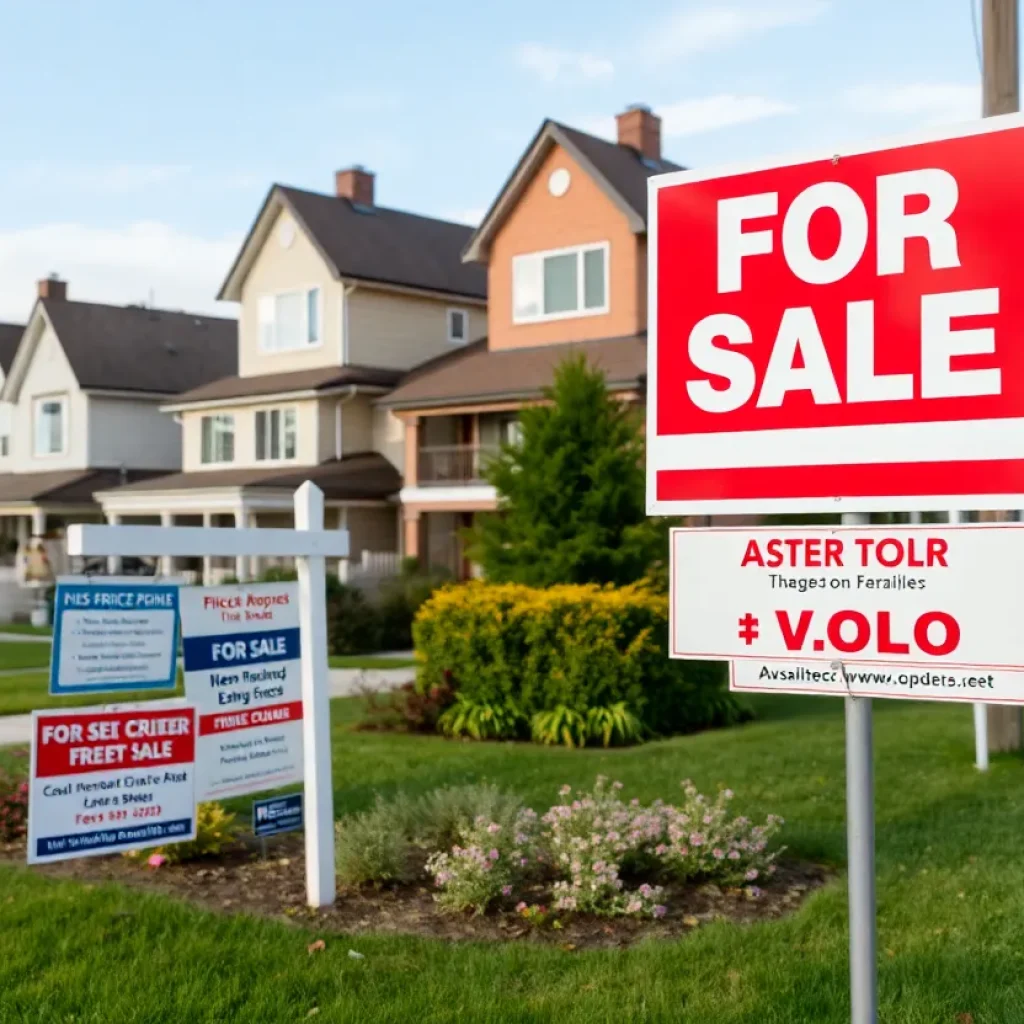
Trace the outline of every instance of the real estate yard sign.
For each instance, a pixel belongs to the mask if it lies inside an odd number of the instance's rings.
[[[178,705],[163,707],[152,706],[130,710],[91,708],[78,711],[34,711],[31,756],[28,842],[28,863],[40,863],[124,851],[196,838],[194,768],[196,721],[194,709]]]
[[[266,790],[303,781],[303,707],[301,690],[298,586],[294,581],[186,589],[181,594],[186,697],[199,711],[199,733],[197,753],[197,800],[204,801]]]

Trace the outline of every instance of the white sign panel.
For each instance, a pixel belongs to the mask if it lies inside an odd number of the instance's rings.
[[[299,782],[303,777],[302,721],[298,589],[294,581],[182,589],[181,604],[186,699],[199,710],[197,758],[197,800],[204,801],[262,791]]]
[[[29,810],[28,863],[41,863],[136,849],[195,839],[194,761],[196,725],[194,708],[158,705],[133,709],[91,708],[80,711],[34,711]]]
[[[1024,575],[1011,567],[1024,565],[1024,528],[1011,523],[970,526],[771,527],[673,530],[671,540],[671,655],[682,659],[731,659],[731,687],[739,690],[1024,703],[1024,633],[1018,623],[1024,601]]]
[[[58,581],[55,597],[55,612],[49,694],[64,695],[141,690],[174,690],[176,683],[179,584],[136,579],[91,581],[80,576]]]

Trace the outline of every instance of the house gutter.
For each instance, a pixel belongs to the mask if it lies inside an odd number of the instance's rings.
[[[343,442],[342,419],[342,407],[354,398],[358,392],[358,385],[351,385],[348,390],[348,394],[339,398],[335,406],[335,457],[338,461],[342,458]]]

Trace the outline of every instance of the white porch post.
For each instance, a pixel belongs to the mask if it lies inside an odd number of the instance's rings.
[[[250,571],[249,578],[254,580],[259,579],[262,572],[262,558],[257,554],[253,554],[250,559]],[[258,528],[258,519],[256,511],[249,511],[246,517],[246,526],[250,528]]]
[[[161,575],[166,576],[172,575],[174,570],[174,561],[173,556],[167,555],[161,555],[159,565],[159,571]],[[161,527],[167,528],[174,526],[174,517],[172,513],[164,511],[160,515],[160,519]]]
[[[46,521],[47,517],[45,511],[39,508],[34,508],[32,512],[32,535],[38,537],[44,536],[46,531]]]
[[[337,577],[343,582],[347,582],[349,577],[350,561],[348,557],[339,559],[337,567]],[[347,532],[348,530],[348,505],[343,505],[339,507],[338,516],[338,529]]]
[[[202,559],[202,582],[204,586],[209,586],[212,582],[212,557],[209,555],[204,555]],[[204,511],[202,515],[202,526],[207,529],[212,528],[213,522],[213,514],[208,511]]]
[[[304,555],[296,558],[299,591],[301,664],[301,677],[303,702],[304,785],[307,897],[310,906],[326,906],[334,903],[336,892],[333,797],[331,765],[330,710],[328,683],[327,633],[325,591],[325,558],[321,555]],[[322,531],[324,527],[324,496],[319,488],[307,480],[296,492],[294,499],[294,522],[297,531]]]
[[[122,561],[120,556],[116,555],[110,555],[107,559],[107,573],[112,576],[120,574],[122,567]],[[116,526],[121,525],[122,521],[122,515],[115,513],[107,513],[106,518],[109,525]]]
[[[247,556],[240,554],[235,558],[235,573],[236,579],[240,582],[244,581],[246,577]],[[246,511],[243,505],[234,511],[235,528],[244,528],[246,519]]]
[[[28,517],[24,516],[17,516],[17,537],[19,545],[22,549],[29,539],[30,535],[30,521]]]

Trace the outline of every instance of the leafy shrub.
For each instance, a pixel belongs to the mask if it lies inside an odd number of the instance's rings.
[[[585,746],[588,734],[586,717],[574,709],[560,705],[552,709],[535,713],[531,720],[531,734],[534,741],[548,745],[563,745],[570,748]]]
[[[28,783],[23,776],[0,770],[0,842],[14,842],[25,836],[27,830],[29,789]]]
[[[329,649],[333,655],[352,655],[370,653],[380,650],[380,627],[378,614],[360,590],[336,580],[327,595],[327,620]]]
[[[560,710],[574,744],[591,737],[586,715],[592,709],[612,709],[623,704],[623,714],[613,714],[609,741],[616,736],[638,738],[633,718],[649,733],[669,734],[728,724],[742,719],[746,714],[726,688],[726,664],[672,661],[668,657],[668,598],[642,585],[615,588],[586,585],[537,589],[515,584],[494,584],[478,581],[439,590],[420,608],[414,627],[415,646],[423,662],[418,683],[423,691],[449,678],[465,702],[475,707],[518,708],[532,725],[536,713]],[[593,737],[603,739],[610,717],[606,713],[593,721]],[[548,734],[555,718],[544,718],[536,728]],[[568,712],[583,717],[583,727]]]
[[[453,703],[455,697],[453,688],[445,682],[422,693],[412,681],[395,689],[383,693],[372,691],[367,693],[363,719],[357,727],[362,730],[380,730],[416,732],[436,732],[441,714]]]
[[[590,742],[599,742],[605,747],[616,745],[626,745],[643,741],[644,725],[627,707],[624,702],[619,702],[609,707],[590,707],[587,713],[587,737]]]
[[[162,856],[167,864],[181,863],[219,855],[236,843],[241,827],[235,815],[227,811],[218,801],[199,804],[196,811],[196,838],[193,840],[126,852],[125,856],[134,859],[147,858],[154,854]]]
[[[347,816],[336,824],[336,838],[335,842],[337,873],[342,882],[349,884],[411,880],[416,874],[412,859],[413,843],[419,817],[413,803],[401,793],[389,801],[378,796],[375,806],[368,811]]]
[[[455,692],[454,703],[439,716],[438,727],[443,733],[454,738],[467,737],[478,740],[487,739],[513,739],[520,733],[524,720],[524,715],[512,702],[495,704],[479,703],[466,698],[464,694]]]
[[[450,848],[466,828],[479,818],[500,824],[508,834],[524,808],[521,800],[515,795],[490,784],[480,783],[435,789],[422,798],[420,816],[417,828],[418,838],[428,849],[442,850]]]

